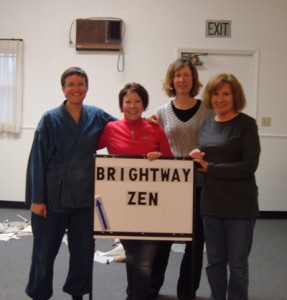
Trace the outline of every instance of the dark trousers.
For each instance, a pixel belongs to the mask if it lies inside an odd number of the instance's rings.
[[[179,276],[177,286],[177,292],[178,298],[182,298],[193,299],[200,283],[203,260],[204,237],[202,220],[200,213],[200,202],[201,188],[196,188],[196,194],[195,198],[196,204],[195,228],[194,233],[195,237],[193,241],[187,241],[179,272]],[[153,299],[158,293],[164,282],[164,277],[168,262],[171,247],[173,242],[171,241],[161,241],[158,246],[158,250],[155,259],[153,267],[150,292],[150,299]],[[194,268],[192,271],[192,265],[193,264]]]
[[[26,293],[32,298],[38,300],[49,299],[53,293],[53,272],[54,262],[60,248],[64,234],[67,229],[68,243],[68,247],[70,254],[69,271],[63,289],[66,293],[78,296],[86,294],[91,291],[94,245],[91,208],[86,209],[80,209],[73,213],[66,214],[62,213],[57,213],[49,211],[48,218],[40,217],[32,213],[31,222],[34,239],[32,254],[32,261],[28,284],[26,288]]]
[[[203,216],[203,220],[206,239],[206,243],[208,264],[206,270],[208,281],[212,292],[210,300],[248,300],[249,271],[248,262],[248,258],[251,250],[253,239],[253,233],[256,219],[230,219],[218,218],[207,216]]]
[[[157,249],[158,242],[153,240],[120,240],[125,250],[126,256],[126,263],[127,277],[128,285],[126,290],[127,292],[127,300],[147,300],[149,295],[150,280],[151,276],[154,259]]]

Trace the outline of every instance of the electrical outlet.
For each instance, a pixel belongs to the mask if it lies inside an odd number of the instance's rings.
[[[271,127],[271,117],[262,117],[262,124],[261,122],[262,127]]]

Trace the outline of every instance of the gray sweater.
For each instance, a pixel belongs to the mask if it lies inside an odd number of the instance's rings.
[[[205,175],[202,193],[202,214],[214,217],[244,219],[257,217],[259,209],[258,206],[258,191],[255,179],[255,172],[258,166],[260,151],[260,145],[256,121],[245,113],[241,113],[230,121],[224,122],[216,122],[213,118],[205,121],[200,131],[199,144],[200,149],[206,153],[205,159],[208,163],[207,173]]]
[[[215,114],[211,109],[207,109],[201,104],[196,112],[192,118],[185,122],[181,121],[175,114],[172,108],[172,101],[169,102],[159,107],[156,112],[160,118],[160,122],[164,128],[168,138],[174,156],[179,157],[187,157],[189,152],[198,146],[198,142],[199,130],[204,120]]]
[[[172,101],[169,102],[159,107],[156,112],[160,118],[160,122],[164,128],[168,138],[171,149],[175,157],[188,157],[188,153],[193,149],[198,147],[198,141],[199,131],[201,126],[206,119],[214,115],[214,111],[210,109],[205,108],[202,104],[200,100],[197,101],[200,101],[200,105],[198,109],[192,117],[188,121],[184,122],[179,119],[174,112],[172,106]],[[195,185],[198,187],[202,185],[203,177],[202,173],[196,173],[195,180]]]

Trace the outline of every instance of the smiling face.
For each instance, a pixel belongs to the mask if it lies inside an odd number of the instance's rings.
[[[191,70],[188,65],[185,65],[184,67],[178,70],[174,73],[173,81],[173,85],[175,90],[175,94],[178,95],[189,95],[190,92],[192,88],[193,83],[193,79]]]
[[[87,83],[85,77],[78,75],[75,75],[77,74],[66,77],[64,86],[62,88],[63,91],[67,100],[70,104],[77,105],[82,105],[83,102],[87,93],[88,89]]]
[[[212,92],[211,99],[211,103],[218,116],[222,118],[223,119],[228,119],[233,117],[237,112],[234,106],[234,102],[233,93],[232,89],[229,83],[223,83],[223,84],[219,86],[216,90]]]
[[[124,116],[127,120],[134,121],[140,118],[142,114],[143,111],[145,110],[143,104],[142,100],[138,94],[139,93],[133,92],[129,92],[123,97],[122,110],[123,114],[124,112]]]

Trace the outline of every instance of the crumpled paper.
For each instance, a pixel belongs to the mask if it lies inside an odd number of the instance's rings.
[[[112,250],[105,252],[104,252],[97,250],[94,254],[94,261],[105,264],[108,264],[114,261],[117,262],[124,262],[125,260],[125,252],[121,243],[118,242]]]
[[[0,241],[8,241],[12,239],[18,239],[23,236],[30,235],[32,234],[31,226],[29,221],[23,217],[19,215],[16,215],[23,221],[15,221],[11,222],[8,220],[3,221],[5,222],[0,222]]]

